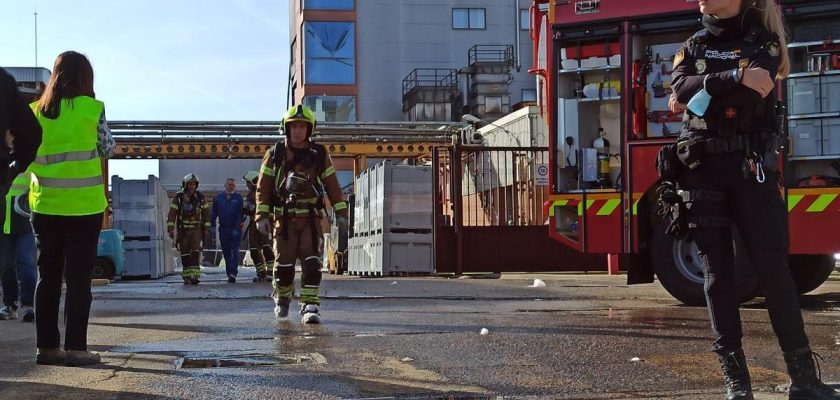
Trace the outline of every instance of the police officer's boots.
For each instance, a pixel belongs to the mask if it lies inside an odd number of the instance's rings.
[[[806,347],[798,350],[785,353],[784,357],[791,380],[789,395],[789,399],[794,400],[840,400],[840,394],[823,383],[817,373],[817,367],[814,359],[820,356],[812,352],[810,348]]]
[[[724,354],[719,354],[718,357],[724,377],[724,381],[726,393],[725,400],[752,400],[754,399],[751,387],[751,381],[745,357],[743,350],[739,350],[728,352]]]

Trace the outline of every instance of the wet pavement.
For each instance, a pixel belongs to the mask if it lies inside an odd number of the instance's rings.
[[[548,275],[504,274],[500,279],[370,278],[324,276],[322,311],[324,325],[303,326],[297,316],[279,321],[273,316],[268,283],[250,283],[254,269],[243,269],[238,284],[226,284],[221,269],[206,269],[200,286],[183,286],[175,276],[155,281],[127,281],[96,288],[89,332],[90,348],[104,354],[104,364],[90,369],[34,365],[34,326],[17,321],[0,321],[0,399],[352,399],[379,398],[430,399],[722,399],[720,372],[710,349],[712,339],[705,309],[681,306],[656,284],[626,287],[624,276],[552,274]],[[762,299],[743,307],[745,346],[759,399],[785,399],[786,374],[784,364],[769,323]],[[822,374],[825,381],[840,382],[840,277],[836,273],[824,286],[801,300],[813,349],[823,357]],[[546,281],[545,288],[529,288],[536,277]]]

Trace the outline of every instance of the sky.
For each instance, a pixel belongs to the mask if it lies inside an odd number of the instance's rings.
[[[190,120],[279,121],[285,109],[289,58],[288,0],[74,0],[0,0],[0,66],[33,66],[35,62],[35,41],[34,12],[38,12],[38,65],[51,70],[56,56],[67,49],[87,54],[94,68],[96,97],[105,102],[108,120]],[[145,178],[150,168],[158,170],[155,162],[111,161],[111,171],[131,180],[135,171],[138,178]]]

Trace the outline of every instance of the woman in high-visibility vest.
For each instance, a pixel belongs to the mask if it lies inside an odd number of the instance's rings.
[[[40,253],[38,260],[39,277],[35,300],[37,343],[36,363],[40,364],[77,366],[95,364],[101,361],[100,354],[87,351],[87,330],[91,301],[91,270],[97,254],[97,243],[105,209],[107,205],[101,161],[113,155],[114,143],[106,124],[103,103],[95,99],[93,87],[93,69],[85,56],[70,50],[59,55],[54,65],[53,73],[41,98],[31,106],[43,129],[43,138],[35,159],[29,169],[32,174],[29,198],[32,214],[32,223]],[[64,267],[66,268],[65,331],[64,352],[60,348],[61,341],[58,325],[59,307]]]

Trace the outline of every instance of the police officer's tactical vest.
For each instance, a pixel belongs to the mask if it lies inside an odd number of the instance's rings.
[[[767,100],[755,101],[747,96],[719,96],[713,98],[703,118],[711,132],[716,132],[724,136],[730,136],[736,133],[746,133],[757,129],[761,130],[772,129],[775,120],[773,102]],[[778,43],[778,36],[759,26],[752,26],[743,38],[732,42],[733,47],[722,52],[717,49],[709,49],[709,41],[715,37],[706,28],[690,37],[686,52],[705,67],[709,61],[709,56],[717,55],[723,59],[731,56],[737,66],[744,66],[758,57],[763,52],[767,52],[769,43]],[[740,87],[736,90],[752,90],[745,87]],[[713,73],[722,71],[710,70],[704,73]]]
[[[38,109],[38,102],[30,104],[43,130],[43,138],[34,161],[29,168],[32,174],[29,197],[32,211],[36,213],[63,216],[76,216],[91,215],[103,212],[107,205],[101,163],[97,151],[99,118],[105,106],[102,102],[86,96],[79,96],[72,99],[62,99],[59,117],[55,119],[45,118]]]

